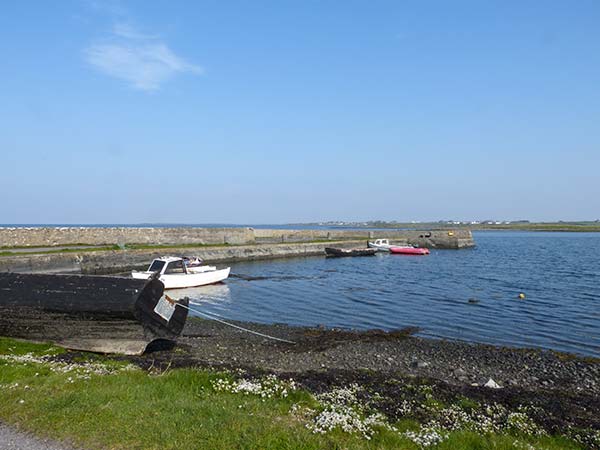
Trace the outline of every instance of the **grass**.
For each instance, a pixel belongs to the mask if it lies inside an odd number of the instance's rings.
[[[8,246],[4,245],[6,246],[0,246],[0,250],[21,249],[27,249],[46,248],[52,245],[20,245]],[[91,244],[77,243],[73,243],[71,244],[67,244],[68,247],[86,247],[90,245]]]
[[[337,428],[324,434],[315,433],[307,427],[307,420],[293,412],[293,405],[319,409],[319,401],[303,389],[290,390],[289,396],[276,395],[264,397],[218,389],[216,382],[231,383],[236,379],[232,374],[198,369],[178,369],[157,373],[129,369],[125,363],[98,356],[80,359],[82,368],[88,363],[105,364],[113,374],[85,374],[84,369],[58,370],[52,362],[41,363],[10,360],[11,355],[52,355],[65,351],[52,345],[34,344],[0,338],[0,420],[43,436],[66,441],[88,448],[137,449],[349,449],[416,449],[421,448],[403,434],[408,430],[418,431],[420,425],[413,420],[404,420],[395,424],[396,430],[379,426],[369,441],[359,433],[349,433]],[[443,449],[576,449],[581,447],[566,438],[554,436],[535,437],[504,433],[479,434],[467,431],[450,432],[447,439],[432,448]]]
[[[120,250],[122,248],[117,245],[113,245],[109,246],[88,247],[82,248],[73,247],[65,248],[59,248],[54,250],[32,251],[23,252],[13,251],[8,250],[0,251],[0,256],[15,256],[20,255],[25,256],[30,255],[51,254],[74,253],[92,252],[116,250]],[[32,247],[30,248],[34,249],[37,247]],[[12,248],[17,250],[17,247]],[[18,247],[19,249],[25,247]]]
[[[37,356],[46,355],[57,355],[65,352],[66,351],[62,348],[48,344],[40,343],[35,343],[8,338],[0,337],[0,355],[17,355],[32,354]]]
[[[172,249],[172,250],[185,249],[197,249],[214,248],[233,247],[245,245],[254,245],[259,246],[265,244],[230,244],[226,243],[218,244],[209,244],[192,243],[188,244],[132,244],[91,247],[79,248],[76,246],[68,246],[68,248],[62,248],[51,250],[20,252],[8,250],[11,249],[29,248],[34,249],[37,247],[4,247],[5,250],[0,251],[0,256],[18,256],[71,253],[81,253],[105,251],[147,250]],[[355,240],[355,237],[342,240],[316,240],[297,242],[275,242],[269,245],[304,244],[333,243]]]

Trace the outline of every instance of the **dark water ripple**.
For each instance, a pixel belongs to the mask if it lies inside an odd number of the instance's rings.
[[[206,310],[237,320],[304,325],[320,325],[360,329],[375,328],[390,329],[417,325],[426,336],[514,346],[547,348],[600,357],[600,233],[587,233],[476,232],[477,248],[466,250],[435,250],[427,257],[384,255],[368,258],[325,259],[320,257],[239,263],[232,266],[232,273],[240,276],[228,279],[227,284],[181,291],[203,304]],[[517,299],[520,292],[526,293],[526,300]],[[476,299],[479,303],[469,303],[469,299]]]

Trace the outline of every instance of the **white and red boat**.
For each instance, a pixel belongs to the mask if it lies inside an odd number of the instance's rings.
[[[389,240],[387,239],[378,239],[373,242],[368,241],[368,247],[376,249],[378,251],[385,252],[389,252],[389,249],[395,245],[390,244]]]
[[[378,251],[388,252],[396,254],[419,255],[426,255],[430,253],[427,248],[421,248],[415,247],[408,245],[398,245],[390,244],[389,239],[378,239],[373,242],[368,242],[368,246],[377,250]]]
[[[393,246],[389,248],[390,253],[395,254],[418,255],[427,255],[431,252],[426,248],[420,248],[409,246]]]

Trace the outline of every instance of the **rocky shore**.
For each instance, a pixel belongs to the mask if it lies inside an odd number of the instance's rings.
[[[501,405],[509,410],[526,409],[537,424],[552,433],[571,433],[575,430],[600,430],[600,360],[547,351],[507,348],[413,337],[412,330],[359,332],[272,325],[237,323],[246,328],[295,342],[291,344],[271,340],[243,332],[215,322],[195,318],[188,321],[177,346],[173,348],[157,348],[143,356],[130,359],[146,369],[161,370],[178,367],[206,367],[226,369],[252,376],[273,373],[282,378],[292,378],[314,393],[325,392],[337,386],[359,385],[363,388],[369,404],[393,419],[402,418],[407,412],[407,406],[434,400],[445,404],[462,403],[481,405]]]

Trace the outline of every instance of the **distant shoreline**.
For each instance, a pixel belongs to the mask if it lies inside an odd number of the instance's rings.
[[[564,232],[600,232],[600,222],[537,222],[490,224],[457,224],[442,222],[403,223],[395,222],[349,222],[337,224],[335,222],[317,223],[271,224],[218,224],[210,223],[206,224],[164,223],[118,224],[0,224],[0,228],[242,228],[265,229],[283,229],[292,230],[296,229],[365,230],[400,230],[405,231],[414,230],[421,231],[434,230],[463,229],[474,231],[503,231]]]
[[[519,223],[497,224],[455,224],[443,222],[435,222],[431,223],[423,222],[421,223],[389,223],[355,224],[349,223],[344,225],[312,224],[293,224],[293,226],[302,227],[314,226],[329,227],[336,229],[383,229],[406,230],[429,230],[452,229],[467,229],[473,231],[530,231],[541,232],[545,231],[558,232],[600,232],[600,222],[539,222]]]

